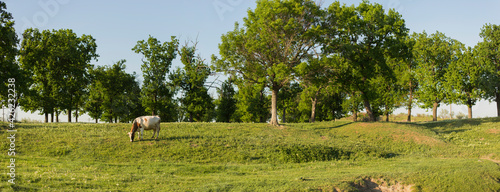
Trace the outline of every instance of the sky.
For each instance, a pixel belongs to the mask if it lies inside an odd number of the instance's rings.
[[[8,12],[12,13],[15,21],[15,28],[20,38],[24,30],[28,28],[49,29],[72,29],[79,37],[83,34],[90,35],[97,41],[97,52],[100,56],[97,61],[91,61],[95,65],[111,65],[122,59],[126,59],[126,73],[136,73],[140,81],[142,80],[140,67],[142,63],[142,56],[135,53],[131,50],[139,40],[145,40],[151,35],[162,42],[169,41],[171,36],[176,36],[179,40],[181,45],[198,41],[196,52],[210,64],[212,54],[218,55],[218,47],[221,35],[233,30],[236,22],[243,23],[243,18],[247,16],[247,11],[255,9],[256,3],[252,0],[161,0],[139,1],[123,0],[119,1],[101,0],[87,0],[83,1],[71,0],[5,0]],[[394,9],[401,14],[411,32],[420,32],[425,31],[429,34],[439,31],[452,38],[472,47],[482,40],[479,36],[481,27],[487,23],[500,24],[500,0],[479,0],[475,1],[461,0],[373,0],[370,2],[380,4],[386,9]],[[472,108],[474,117],[491,117],[496,116],[496,105],[487,101],[482,101]],[[19,112],[18,119],[27,118],[38,120],[43,120],[43,116]],[[221,73],[208,79],[219,84],[225,77]],[[452,110],[467,114],[467,107],[454,105]],[[348,5],[358,5],[362,0],[351,1],[345,0],[339,1]],[[171,71],[178,67],[183,67],[178,57],[173,63]],[[322,0],[322,6],[327,8],[334,0]],[[431,110],[414,109],[413,113],[425,113],[430,114]],[[93,121],[87,116],[79,119],[79,121]],[[406,109],[398,109],[394,114],[405,113]],[[64,115],[59,118],[65,122],[68,118]],[[449,109],[449,106],[442,105],[441,109]]]

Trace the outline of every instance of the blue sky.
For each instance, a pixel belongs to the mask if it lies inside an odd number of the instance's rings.
[[[184,42],[198,40],[198,52],[209,64],[212,53],[218,55],[218,47],[221,35],[233,30],[235,21],[242,23],[242,19],[247,16],[247,9],[255,9],[256,3],[252,0],[227,0],[141,1],[121,0],[123,1],[93,0],[78,1],[74,0],[6,0],[7,9],[13,16],[16,23],[15,27],[17,32],[20,36],[25,29],[36,26],[39,30],[69,28],[79,35],[84,34],[91,35],[97,40],[99,59],[92,64],[101,65],[110,65],[122,59],[126,59],[127,72],[141,74],[140,68],[142,56],[130,50],[140,40],[147,39],[150,34],[163,42],[170,40],[170,36],[177,36],[183,46]],[[405,20],[408,28],[413,32],[420,32],[424,30],[429,34],[439,31],[472,47],[481,40],[479,36],[480,30],[485,23],[500,24],[500,0],[485,0],[471,1],[461,0],[455,1],[447,0],[443,1],[429,0],[379,0],[374,2],[379,3],[386,9],[393,8],[401,14]],[[473,107],[474,116],[496,116],[495,104],[484,101]],[[459,110],[467,114],[466,106],[454,106],[454,110]],[[352,1],[339,1],[348,5],[359,4],[360,0]],[[176,58],[172,70],[176,67],[181,67],[181,62]],[[323,6],[329,6],[333,0],[323,0]],[[395,113],[405,112],[402,108]],[[62,120],[68,119],[63,116]]]

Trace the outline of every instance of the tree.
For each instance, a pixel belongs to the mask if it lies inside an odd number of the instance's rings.
[[[214,108],[213,100],[208,93],[208,90],[205,86],[206,81],[210,74],[210,69],[208,65],[204,63],[200,56],[195,57],[196,45],[189,47],[187,44],[182,47],[179,53],[181,57],[181,62],[185,65],[181,71],[178,67],[176,80],[174,82],[179,85],[183,91],[183,95],[180,100],[183,107],[188,116],[190,122],[211,121],[212,119],[210,112],[212,112]]]
[[[334,72],[331,70],[333,69],[331,63],[336,62],[342,62],[341,58],[335,57],[324,57],[311,59],[310,58],[309,62],[304,62],[297,66],[296,69],[301,85],[305,88],[302,92],[302,97],[310,99],[311,103],[311,109],[310,107],[311,114],[308,122],[315,122],[316,114],[316,106],[323,90],[330,86],[335,86],[336,81]]]
[[[59,30],[53,30],[49,42],[48,46],[50,46],[50,61],[47,68],[51,69],[49,79],[52,83],[53,93],[60,109],[67,111],[68,118],[68,122],[71,122],[72,110],[79,108],[78,104],[81,103],[82,98],[90,81],[88,71],[92,66],[89,62],[94,59],[97,60],[98,55],[96,51],[97,46],[95,40],[91,36],[83,34],[80,38],[71,29],[61,29]]]
[[[237,85],[238,89],[235,96],[237,100],[236,107],[237,107],[234,116],[236,121],[241,122],[259,122],[263,123],[269,120],[270,114],[270,100],[265,93],[265,87],[261,84],[257,84],[246,81],[240,79],[236,79],[234,83]]]
[[[129,74],[125,72],[125,64],[126,60],[121,60],[110,66],[100,66],[91,70],[91,83],[89,87],[88,99],[85,105],[85,109],[91,117],[95,119],[97,124],[99,118],[109,122],[115,122],[119,119],[126,122],[142,114],[131,116],[135,108],[140,108],[139,93],[140,95],[139,86],[135,78],[135,74]]]
[[[289,123],[295,122],[299,122],[301,117],[301,111],[299,110],[300,96],[303,89],[298,82],[291,82],[290,84],[283,87],[280,91],[278,97],[279,99],[280,97],[280,101],[278,104],[278,109],[279,107],[281,113],[280,118],[282,121],[282,123],[291,122]]]
[[[375,115],[370,102],[380,97],[371,82],[377,77],[382,76],[386,78],[395,78],[393,72],[386,62],[386,58],[395,58],[402,57],[401,50],[405,49],[404,39],[407,35],[409,30],[406,27],[401,15],[392,9],[386,12],[380,4],[371,4],[367,1],[363,1],[357,7],[353,6],[347,7],[346,5],[340,6],[340,2],[334,2],[329,6],[324,25],[327,31],[326,39],[323,48],[325,54],[337,54],[344,58],[349,65],[346,75],[353,84],[348,87],[348,92],[352,93],[359,92],[370,121],[375,121]],[[346,86],[346,81],[340,83]]]
[[[328,86],[324,91],[323,95],[321,99],[321,102],[318,103],[317,110],[319,111],[317,116],[316,119],[320,121],[330,121],[338,119],[344,117],[345,113],[343,112],[342,103],[346,98],[346,94],[342,92],[339,86]]]
[[[485,88],[486,92],[488,98],[494,98],[497,104],[497,116],[500,117],[500,54],[500,25],[490,24],[486,24],[482,27],[480,35],[484,40],[478,44],[479,53],[482,61],[485,62],[486,75],[488,83]]]
[[[85,35],[79,37],[71,30],[65,29],[49,31],[51,30],[45,30],[41,32],[37,29],[27,29],[23,35],[23,40],[21,47],[19,60],[23,69],[28,73],[32,84],[22,101],[23,108],[30,111],[39,110],[45,114],[45,122],[48,122],[48,114],[52,114],[52,122],[54,111],[58,116],[59,110],[67,110],[68,118],[68,122],[71,122],[71,111],[77,107],[79,102],[85,93],[88,82],[89,84],[88,70],[91,66],[90,61],[97,58],[95,40],[91,36]]]
[[[173,59],[175,59],[178,45],[178,40],[173,36],[171,37],[171,41],[162,43],[150,35],[147,41],[144,40],[138,41],[136,45],[132,49],[135,53],[139,53],[143,55],[141,70],[142,70],[144,79],[141,92],[141,100],[142,104],[145,108],[145,110],[153,115],[159,114],[163,121],[172,121],[177,118],[168,113],[175,111],[171,108],[175,105],[172,98],[174,94],[167,84],[166,77],[169,72]],[[159,112],[165,113],[163,115]]]
[[[477,48],[468,47],[468,48],[465,52],[460,54],[458,60],[451,63],[447,72],[445,75],[446,83],[450,99],[455,103],[460,104],[465,104],[468,108],[468,118],[472,118],[472,106],[479,100],[484,97],[484,90],[482,89],[484,73],[483,72],[484,68],[478,56]]]
[[[310,55],[312,50],[317,46],[317,41],[320,35],[319,18],[321,12],[319,6],[310,0],[257,0],[256,10],[248,10],[248,17],[244,18],[244,27],[242,28],[236,23],[234,31],[231,31],[221,37],[222,42],[219,46],[221,60],[213,56],[214,62],[218,71],[229,73],[233,76],[254,83],[262,84],[271,90],[271,119],[270,124],[274,125],[278,125],[277,107],[279,90],[293,79],[294,68]]]
[[[91,82],[89,85],[89,91],[87,95],[87,100],[85,103],[84,109],[88,114],[91,118],[95,119],[95,123],[98,123],[98,120],[101,119],[102,115],[104,111],[103,106],[105,89],[102,82],[104,78],[105,74],[104,67],[95,67],[90,70],[89,73],[91,77]]]
[[[216,121],[219,122],[234,122],[233,114],[234,114],[236,110],[236,106],[235,91],[233,87],[232,81],[230,79],[223,82],[221,87],[222,88],[218,89],[219,97],[216,112],[217,116],[216,117]]]
[[[415,39],[416,43],[413,50],[413,55],[417,66],[415,70],[417,82],[420,86],[417,93],[418,99],[422,104],[421,108],[433,108],[433,121],[437,121],[437,109],[441,103],[446,99],[448,94],[445,86],[446,80],[445,75],[449,69],[449,65],[457,60],[458,56],[457,54],[461,53],[463,48],[463,44],[455,40],[445,36],[443,33],[437,32],[429,36],[425,31],[419,34],[415,33],[411,36]]]
[[[415,43],[415,40],[409,36],[408,36],[405,41],[407,45],[408,49],[407,56],[402,58],[403,59],[395,61],[400,63],[396,71],[398,77],[398,85],[401,86],[402,91],[408,94],[403,94],[402,103],[408,111],[407,122],[411,122],[412,113],[412,109],[414,105],[415,92],[418,90],[418,84],[415,75],[416,62],[414,61],[413,52],[413,47]]]
[[[7,87],[8,79],[14,78],[17,86],[16,89],[17,94],[19,94],[19,89],[24,83],[19,83],[22,79],[22,72],[16,62],[16,57],[18,53],[17,45],[19,40],[15,31],[14,27],[14,23],[13,19],[12,14],[6,11],[6,6],[5,2],[0,2],[0,100],[6,101],[9,99],[13,99],[12,97],[8,97],[9,92]],[[2,103],[1,105],[6,103]]]

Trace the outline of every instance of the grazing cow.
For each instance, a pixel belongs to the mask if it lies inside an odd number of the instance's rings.
[[[153,137],[152,137],[153,139],[156,133],[156,140],[158,139],[160,130],[160,117],[156,116],[140,116],[142,117],[137,117],[133,122],[133,124],[131,130],[128,134],[130,138],[130,141],[133,142],[136,131],[137,132],[140,128],[139,137],[141,141],[143,138],[143,131],[146,130],[154,130]]]

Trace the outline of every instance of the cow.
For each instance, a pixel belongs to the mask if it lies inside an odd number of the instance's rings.
[[[140,130],[139,135],[139,139],[142,140],[143,138],[143,131],[146,130],[154,130],[153,137],[152,137],[153,139],[156,133],[156,140],[158,139],[160,130],[160,117],[156,116],[142,116],[135,119],[134,119],[131,130],[128,134],[130,138],[130,142],[133,142],[135,134],[138,130],[139,129]]]

